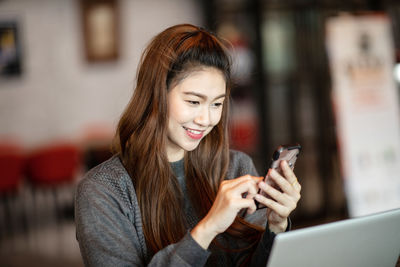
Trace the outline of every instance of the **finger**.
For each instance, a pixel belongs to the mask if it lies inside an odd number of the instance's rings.
[[[301,187],[296,178],[294,184],[289,184],[289,182],[275,171],[271,171],[271,177],[280,188],[285,193],[284,196],[288,197],[289,201],[285,201],[285,199],[281,200],[280,202],[290,207],[295,206],[298,204],[297,203],[301,197],[300,193]]]
[[[291,185],[292,189],[293,187],[297,193],[295,196],[296,198],[300,198],[301,184],[299,183],[297,178],[295,174],[286,161],[284,161],[281,166],[283,173],[288,181]]]
[[[283,192],[293,197],[297,198],[297,196],[299,193],[297,182],[297,178],[294,183],[295,184],[289,184],[291,183],[275,170],[271,170],[270,175],[270,176]]]
[[[240,199],[238,199],[231,202],[232,205],[230,206],[233,208],[238,212],[239,212],[242,210],[246,210],[246,213],[253,213],[257,208],[254,199],[250,199],[242,198]]]
[[[255,181],[243,180],[241,183],[237,184],[228,191],[232,191],[234,194],[238,194],[242,195],[243,193],[247,193],[247,195],[254,195],[257,194],[257,188],[258,190],[257,182]],[[247,196],[245,197],[248,198]]]
[[[231,188],[236,186],[241,183],[245,181],[247,181],[251,183],[258,183],[261,179],[262,181],[262,177],[260,177],[249,175],[245,175],[231,180],[225,180],[222,182],[225,187],[227,188]]]
[[[282,191],[287,192],[293,189],[287,179],[284,178],[279,172],[274,169],[271,169],[269,173],[270,178],[271,178],[275,183]]]
[[[245,205],[243,208],[247,208],[247,213],[250,214],[254,213],[257,209],[257,207],[255,203],[254,199],[242,199],[246,201],[242,204]]]
[[[288,161],[282,161],[281,164],[281,168],[283,172],[283,174],[286,178],[288,182],[292,185],[292,187],[298,183],[297,180],[297,178],[293,171],[289,166],[287,162]]]
[[[297,197],[297,195],[299,195],[301,188],[301,186],[297,178],[292,169],[291,169],[286,161],[282,161],[281,166],[281,167],[284,177],[279,173],[275,172],[274,171],[274,176],[273,178],[276,183],[280,186],[282,190],[291,195]]]
[[[299,184],[298,180],[297,180],[291,184],[294,189],[295,189],[298,194],[300,194],[300,192],[302,187],[300,183]]]
[[[257,193],[253,194],[248,194],[246,197],[246,199],[249,199],[254,201],[254,199],[257,194]]]
[[[269,208],[280,216],[284,218],[287,218],[292,210],[291,210],[287,207],[271,199],[265,197],[261,195],[256,195],[255,198],[257,201],[263,204]]]
[[[260,182],[259,184],[259,188],[266,193],[274,200],[279,203],[286,206],[292,206],[293,204],[293,200],[292,200],[285,194],[279,191],[273,187],[268,184],[267,184],[264,182]]]

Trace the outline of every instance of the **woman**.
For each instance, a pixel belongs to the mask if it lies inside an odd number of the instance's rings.
[[[225,46],[216,36],[200,28],[186,24],[171,27],[158,34],[147,47],[142,57],[137,76],[137,84],[132,98],[120,120],[116,136],[118,153],[109,160],[89,171],[78,187],[76,197],[76,217],[77,237],[85,264],[89,266],[172,266],[265,266],[275,234],[289,229],[288,217],[300,198],[300,186],[294,174],[284,161],[282,165],[283,175],[271,170],[270,175],[282,191],[277,190],[262,181],[262,177],[258,177],[251,159],[243,153],[229,150],[228,139],[228,117],[230,86],[230,63]],[[269,208],[256,210],[255,200]],[[260,188],[272,198],[266,198],[257,193]]]

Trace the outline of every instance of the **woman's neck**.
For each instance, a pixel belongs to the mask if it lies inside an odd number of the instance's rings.
[[[167,153],[168,160],[171,164],[171,162],[175,162],[179,161],[183,159],[185,154],[184,150],[182,150],[177,153]]]

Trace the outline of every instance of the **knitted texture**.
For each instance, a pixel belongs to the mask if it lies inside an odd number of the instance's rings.
[[[75,209],[76,233],[83,259],[86,266],[215,266],[236,266],[245,257],[248,252],[236,253],[229,253],[212,245],[209,250],[203,250],[191,236],[189,230],[199,222],[188,196],[184,176],[183,160],[170,164],[181,186],[184,197],[184,212],[188,222],[186,235],[179,242],[168,246],[154,255],[149,255],[144,236],[140,210],[132,182],[119,157],[116,155],[88,172],[78,186],[75,198]],[[246,174],[257,175],[254,165],[251,160],[246,154],[236,151],[231,151],[230,157],[231,159],[227,179],[237,178]],[[253,262],[266,262],[274,236],[268,229],[264,234],[261,242],[253,256]],[[246,217],[246,220],[266,226],[266,213],[265,209],[257,211],[254,215]],[[235,240],[231,238],[219,237],[223,243],[231,248],[238,248],[244,243],[240,240]]]

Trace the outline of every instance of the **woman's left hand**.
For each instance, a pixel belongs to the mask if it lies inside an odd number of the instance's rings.
[[[275,184],[279,187],[281,191],[277,190],[272,186],[262,181],[258,184],[259,188],[267,194],[270,198],[258,194],[254,197],[258,202],[268,207],[267,211],[268,223],[270,230],[275,233],[283,232],[286,230],[290,213],[296,208],[297,204],[301,197],[300,193],[301,187],[292,169],[288,165],[287,161],[282,161],[280,165],[282,171],[282,175],[273,169],[270,169],[267,175],[268,179],[272,179]]]

